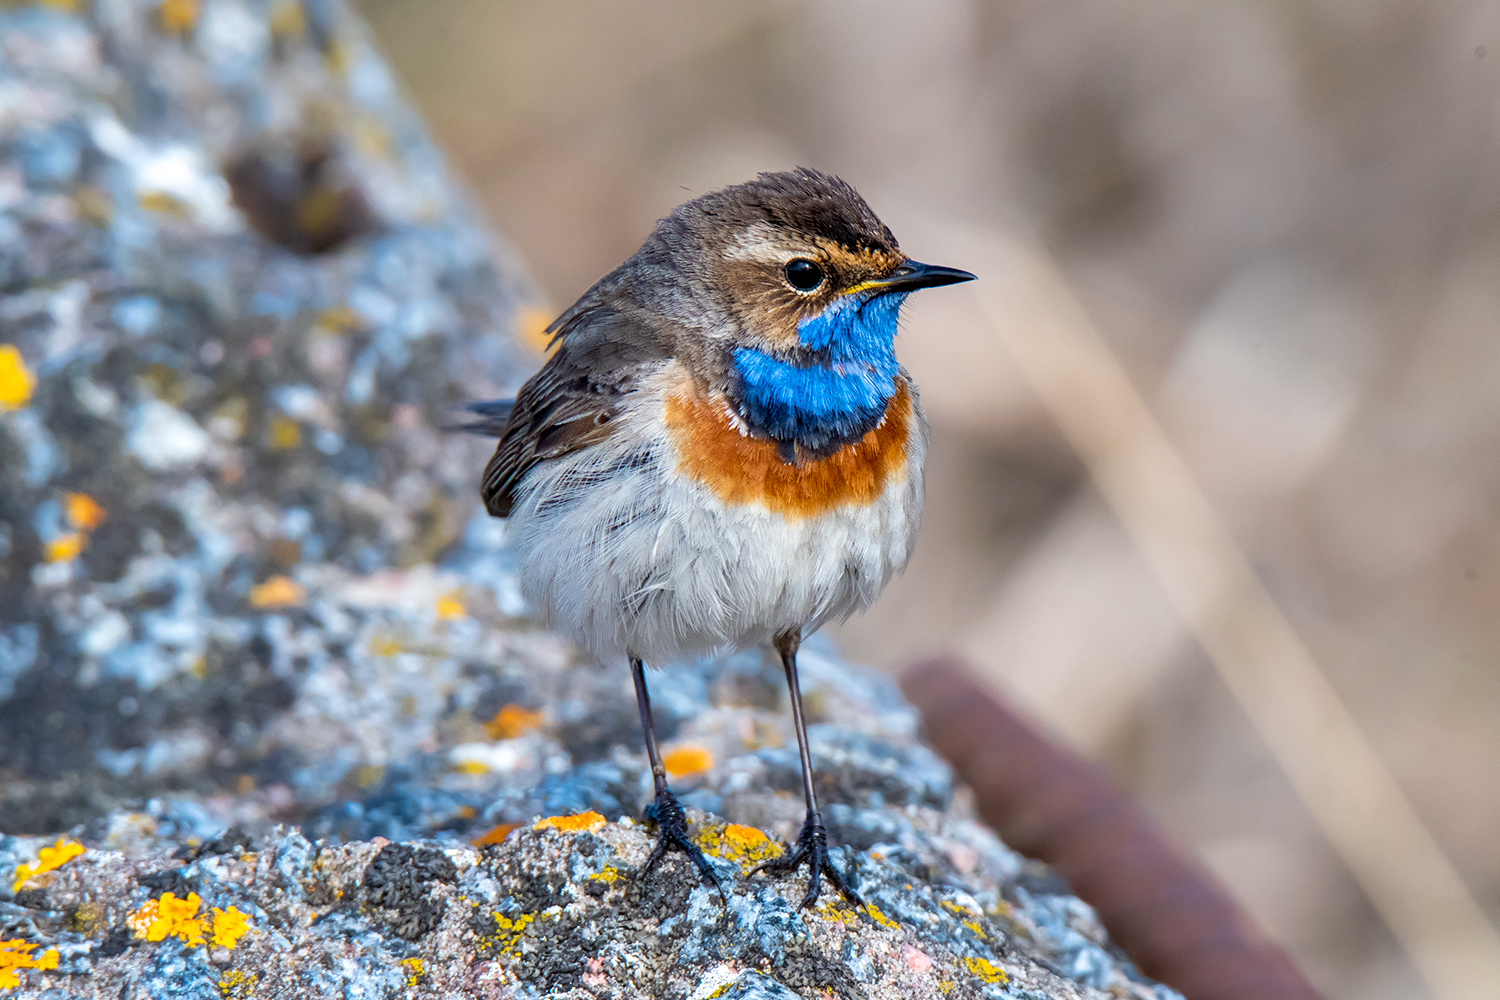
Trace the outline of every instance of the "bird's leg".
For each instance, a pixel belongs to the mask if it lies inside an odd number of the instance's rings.
[[[762,870],[774,873],[795,872],[805,861],[810,870],[809,884],[801,904],[802,909],[816,904],[823,875],[850,901],[861,907],[865,904],[843,875],[834,867],[828,853],[827,837],[816,799],[796,661],[796,656],[800,643],[800,630],[786,633],[775,638],[775,646],[781,657],[789,690],[794,725],[799,745],[802,778],[807,810],[805,821],[795,849],[778,858],[763,863],[751,871],[752,875]]]
[[[644,732],[646,748],[654,780],[655,800],[645,809],[644,818],[656,825],[658,833],[657,841],[643,869],[643,874],[648,873],[670,849],[687,854],[702,874],[718,889],[721,899],[727,901],[727,895],[714,870],[700,848],[690,839],[684,810],[669,788],[665,769],[658,749],[642,660],[631,657],[631,668],[639,712]]]

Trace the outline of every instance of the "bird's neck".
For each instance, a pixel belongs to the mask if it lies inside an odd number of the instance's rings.
[[[800,355],[792,360],[750,348],[737,348],[733,356],[729,395],[751,433],[788,445],[789,454],[823,457],[857,441],[880,424],[896,388],[900,372],[893,345],[903,295],[892,294],[861,301],[851,299],[835,302],[820,314],[798,322]]]

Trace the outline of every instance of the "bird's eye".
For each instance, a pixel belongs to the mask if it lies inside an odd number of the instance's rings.
[[[798,258],[786,263],[784,270],[785,277],[791,286],[801,292],[809,292],[814,290],[822,284],[825,276],[821,267],[816,263],[807,259]]]

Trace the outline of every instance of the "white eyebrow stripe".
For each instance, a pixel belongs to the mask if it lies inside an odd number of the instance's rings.
[[[743,231],[725,250],[725,258],[730,259],[772,264],[782,264],[798,256],[806,256],[807,252],[788,246],[779,236],[776,230],[769,223],[757,222]]]

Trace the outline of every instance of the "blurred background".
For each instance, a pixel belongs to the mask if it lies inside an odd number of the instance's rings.
[[[1263,579],[1493,920],[1500,916],[1500,4],[1491,0],[929,0],[924,2],[361,0],[382,45],[495,228],[516,246],[559,310],[636,248],[655,220],[685,199],[758,173],[803,163],[853,181],[916,258],[980,273],[980,284],[916,296],[898,345],[933,423],[927,509],[918,552],[875,611],[833,632],[850,657],[895,671],[915,658],[942,649],[961,651],[1024,708],[1102,764],[1182,842],[1204,859],[1328,995],[1363,1000],[1427,995],[1394,941],[1294,794],[1018,371],[972,291],[984,281],[984,260],[966,259],[976,232],[1027,249],[1056,271],[1147,398]]]

